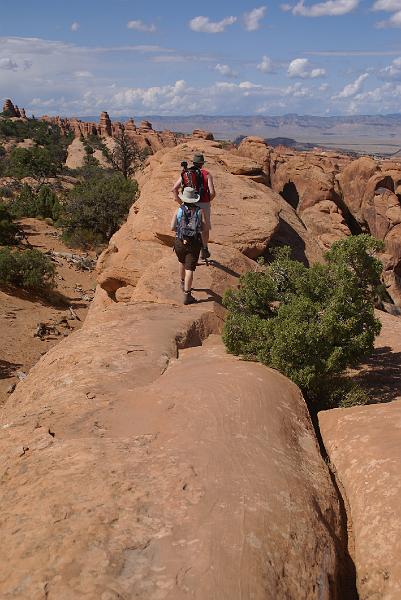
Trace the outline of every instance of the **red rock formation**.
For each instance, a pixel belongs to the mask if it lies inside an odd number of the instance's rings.
[[[4,410],[0,452],[2,479],[2,527],[0,596],[34,598],[43,592],[50,598],[142,598],[199,598],[274,600],[278,598],[344,600],[341,578],[343,532],[338,498],[319,450],[304,401],[297,387],[272,369],[227,355],[214,335],[221,329],[221,296],[225,288],[238,284],[238,275],[255,266],[248,257],[261,254],[277,232],[284,200],[269,188],[238,172],[237,156],[232,161],[212,142],[196,140],[156,154],[140,178],[141,197],[99,261],[100,286],[84,327],[47,353],[11,396]],[[172,239],[169,223],[175,204],[168,194],[180,165],[195,150],[202,150],[215,177],[218,194],[214,203],[212,255],[216,263],[200,267],[196,275],[198,305],[183,308],[177,278],[177,261],[170,248]]]
[[[109,116],[107,112],[105,111],[101,113],[99,121],[98,130],[98,134],[101,136],[111,136],[112,134],[112,124]]]
[[[401,305],[401,195],[401,164],[388,161],[379,162],[367,157],[363,157],[352,162],[340,173],[338,177],[344,201],[363,229],[385,242],[385,253],[382,258],[384,263],[384,279],[389,292],[395,302]]]
[[[192,134],[192,137],[195,138],[213,141],[214,139],[213,133],[205,131],[206,130],[196,129],[195,129]]]
[[[16,108],[13,103],[10,99],[6,99],[3,105],[3,112],[7,114],[8,116],[13,117],[20,117],[19,110],[17,114],[17,112]]]
[[[265,141],[264,139],[255,136],[251,136],[243,139],[238,148],[238,154],[252,159],[258,162],[266,175],[269,186],[270,184],[270,162],[272,150]]]
[[[382,332],[376,342],[377,354],[362,373],[362,382],[370,388],[371,399],[388,403],[319,412],[319,422],[324,444],[347,503],[348,517],[352,526],[353,544],[352,556],[357,572],[357,586],[360,600],[376,599],[397,600],[401,597],[401,567],[399,558],[401,554],[401,435],[401,391],[399,379],[399,358],[401,351],[401,318],[381,313],[380,317],[383,324]]]

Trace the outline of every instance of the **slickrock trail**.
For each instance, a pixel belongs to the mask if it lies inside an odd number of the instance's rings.
[[[1,598],[40,600],[184,599],[211,600],[342,600],[353,597],[346,588],[346,537],[339,499],[320,453],[303,398],[297,387],[276,371],[226,355],[219,337],[222,321],[221,295],[226,287],[236,284],[239,274],[254,267],[253,259],[264,253],[268,244],[299,239],[296,249],[306,261],[320,257],[320,250],[292,208],[277,194],[259,182],[264,177],[257,164],[224,152],[213,142],[198,140],[155,154],[141,178],[141,197],[99,261],[99,285],[85,326],[49,351],[20,383],[2,411],[0,450]],[[200,266],[195,282],[199,304],[184,308],[176,279],[177,261],[171,250],[172,239],[169,224],[174,205],[168,193],[182,159],[190,157],[195,149],[203,151],[219,192],[213,208],[212,266]]]

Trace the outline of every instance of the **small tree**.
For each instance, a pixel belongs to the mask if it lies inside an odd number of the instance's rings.
[[[63,205],[63,215],[62,219],[65,239],[70,242],[80,245],[91,245],[91,243],[107,242],[120,226],[126,217],[130,207],[136,199],[137,189],[136,182],[126,180],[119,172],[109,176],[105,174],[101,175],[98,169],[95,169],[96,177],[89,179],[75,187],[68,195]]]
[[[52,289],[55,285],[55,267],[49,258],[37,250],[13,251],[9,248],[0,249],[0,285],[11,285],[38,292],[43,292]]]
[[[16,233],[18,232],[18,228],[13,222],[12,216],[6,207],[2,204],[0,204],[0,245],[5,245],[14,244],[15,240]]]
[[[279,250],[271,264],[241,277],[239,289],[227,292],[224,299],[228,312],[224,333],[224,340],[230,352],[250,359],[257,360],[282,372],[299,385],[310,402],[320,404],[334,394],[340,382],[339,378],[348,366],[354,366],[373,351],[375,336],[380,332],[380,322],[374,317],[374,302],[380,290],[380,279],[382,264],[373,255],[384,247],[382,243],[367,235],[361,235],[336,242],[326,256],[326,263],[314,265],[309,269],[290,258],[289,248]]]
[[[61,157],[56,154],[51,152],[49,148],[35,147],[31,149],[16,147],[11,152],[8,161],[7,174],[12,177],[19,179],[26,177],[31,177],[38,181],[41,186],[48,177],[55,177],[62,169],[62,162]]]
[[[115,142],[115,148],[111,151],[104,146],[102,150],[105,156],[110,162],[114,170],[119,172],[127,179],[132,176],[139,165],[143,160],[144,155],[137,145],[127,134],[125,130],[121,130],[119,134],[114,138]]]

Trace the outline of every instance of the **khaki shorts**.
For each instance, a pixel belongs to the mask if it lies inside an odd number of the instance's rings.
[[[209,202],[197,202],[196,206],[202,209],[204,213],[205,223],[205,230],[206,230],[210,231],[212,229],[211,220],[211,203]]]

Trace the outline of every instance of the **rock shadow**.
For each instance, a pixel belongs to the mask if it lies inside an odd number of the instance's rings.
[[[309,267],[309,262],[306,256],[305,249],[305,242],[302,238],[292,226],[280,217],[279,218],[279,225],[265,252],[264,252],[263,257],[269,263],[273,258],[272,250],[278,247],[289,246],[291,249],[291,256],[293,259],[303,263],[307,267]]]
[[[215,302],[221,306],[223,305],[222,302],[222,296],[219,295],[209,288],[193,288],[191,289],[195,292],[203,292],[209,295],[208,296],[208,297],[204,299],[197,300],[197,304],[208,302]]]
[[[18,363],[14,363],[4,360],[0,359],[0,379],[6,379],[12,377],[15,373],[15,371],[22,367],[22,365]]]
[[[72,298],[66,296],[57,290],[51,290],[47,291],[45,290],[41,293],[30,291],[25,289],[7,285],[0,285],[0,290],[11,296],[27,301],[40,304],[43,306],[62,309],[68,308],[70,306],[76,309],[79,308],[83,308],[87,307],[87,304],[80,302],[80,298]]]
[[[300,202],[299,194],[295,185],[291,180],[284,185],[282,192],[279,193],[288,204],[290,204],[296,211]]]
[[[240,277],[240,274],[237,272],[224,265],[217,261],[213,259],[211,259],[207,262],[209,262],[209,266],[212,266],[217,268],[221,270],[227,274],[238,278]]]
[[[376,349],[370,358],[365,361],[361,368],[360,372],[353,376],[353,380],[367,391],[370,397],[369,404],[385,403],[390,402],[401,396],[401,352],[394,352],[390,346],[385,346]]]

